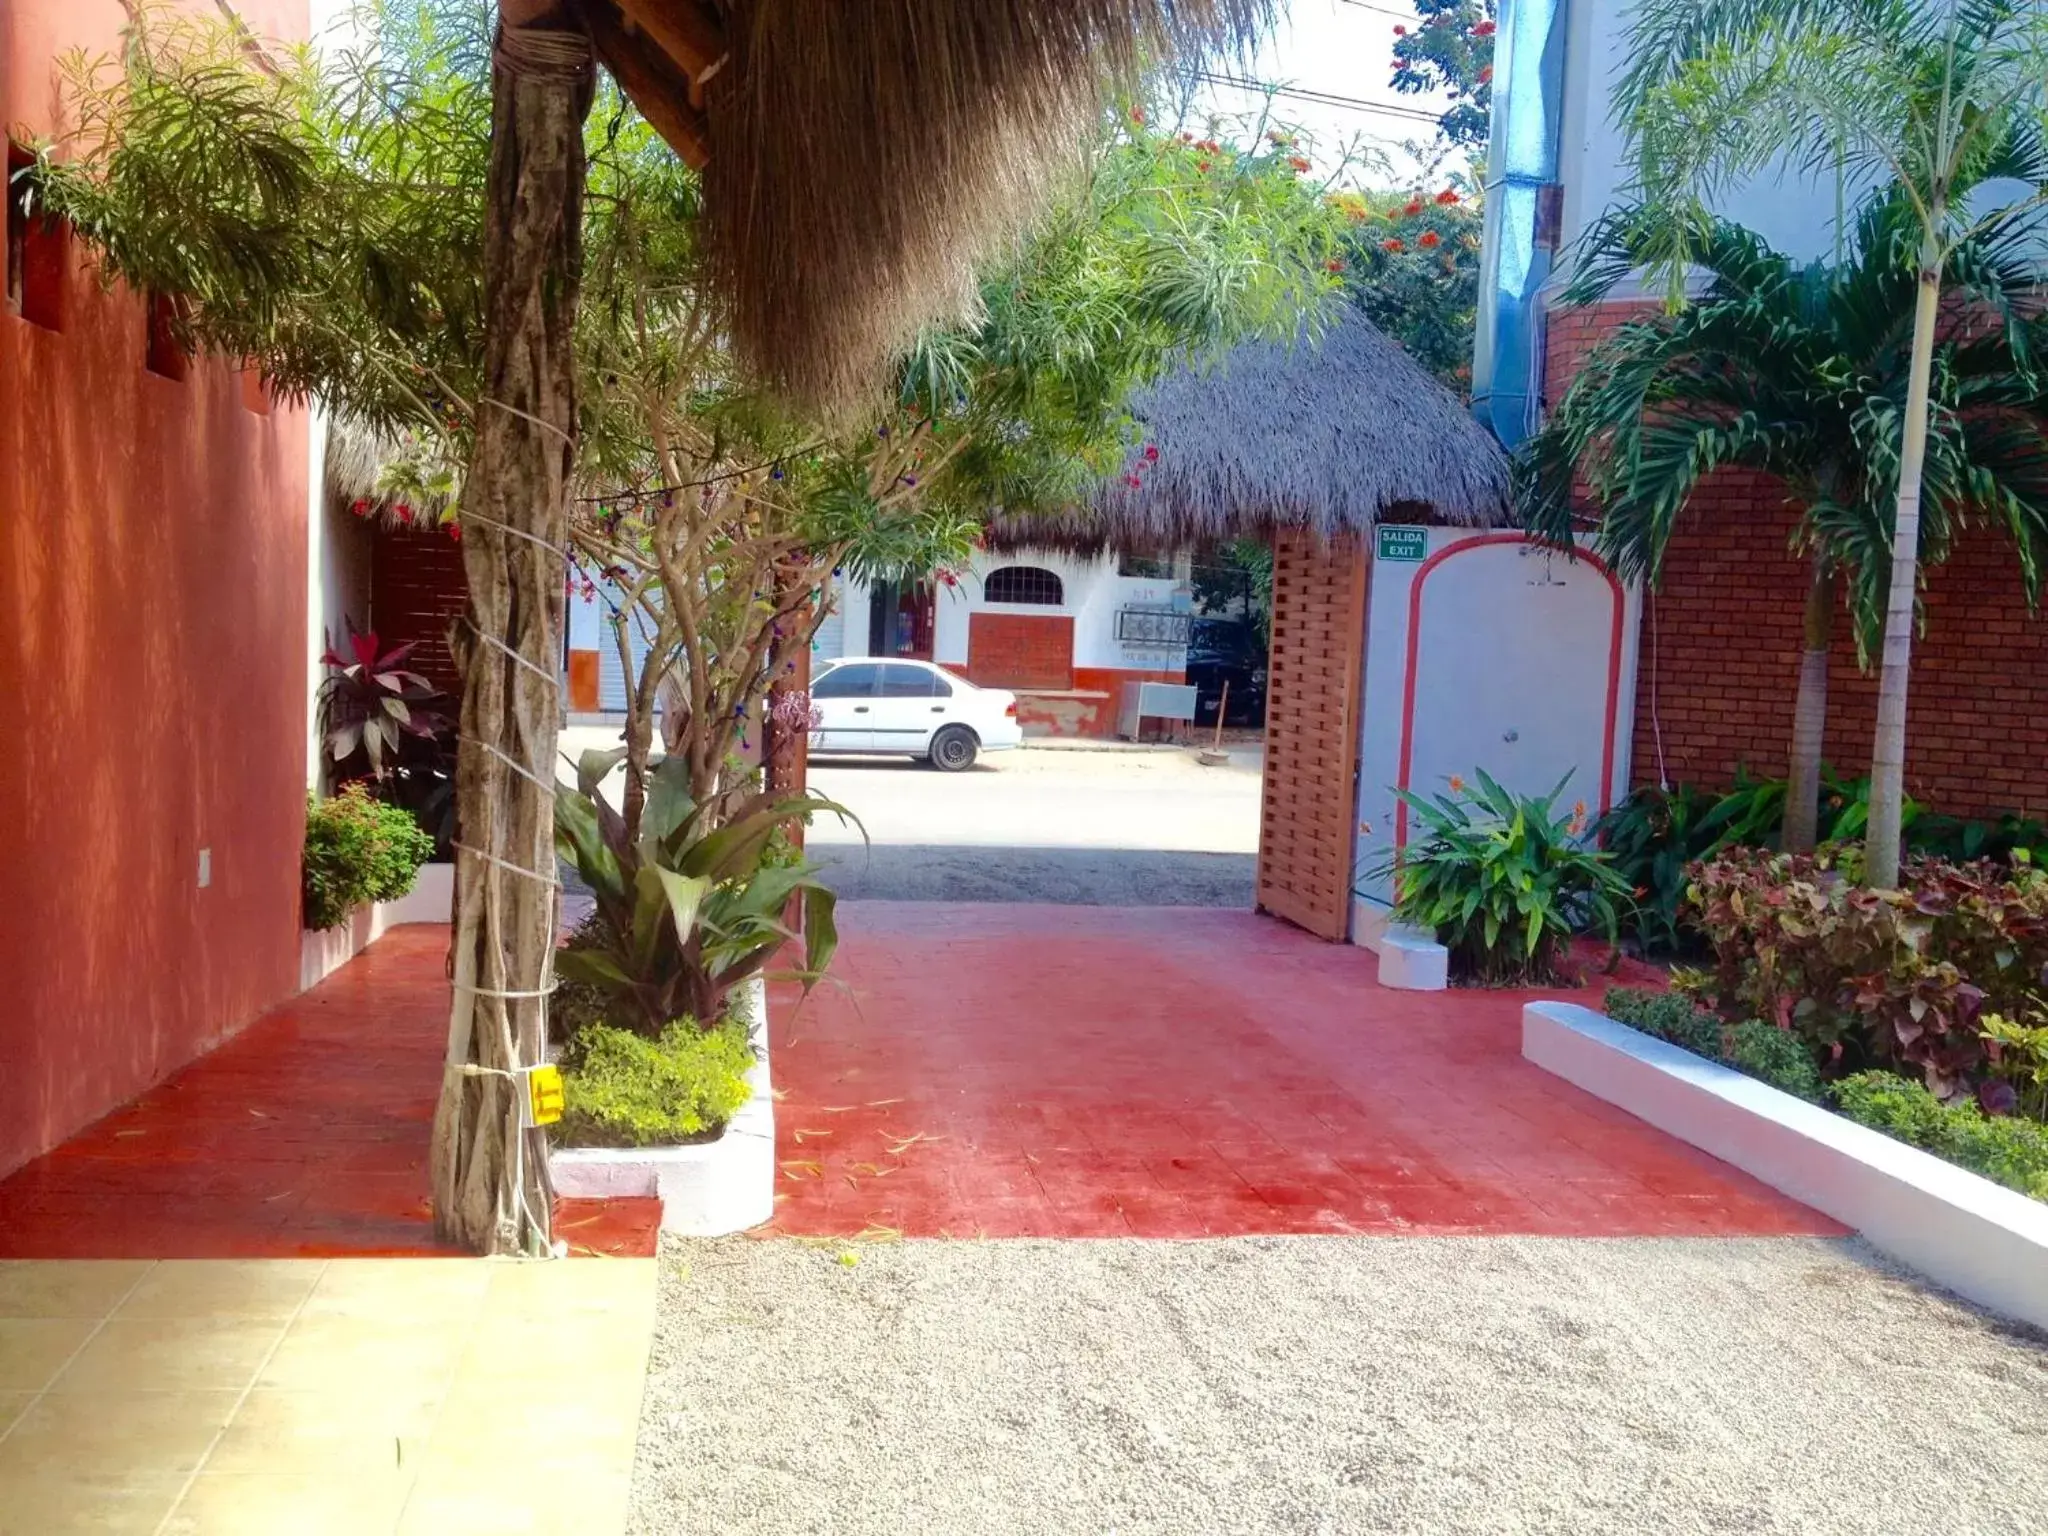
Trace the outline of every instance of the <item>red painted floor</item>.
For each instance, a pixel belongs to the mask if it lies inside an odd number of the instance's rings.
[[[269,1014],[162,1084],[0,1183],[0,1257],[295,1257],[447,1253],[434,1242],[428,1205],[428,1139],[447,1023],[446,927],[419,926],[396,929],[327,981]],[[561,1203],[557,1232],[578,1252],[651,1253],[659,1207],[651,1201]]]
[[[1419,995],[1379,989],[1371,953],[1319,942],[1273,919],[1209,910],[849,903],[840,909],[842,944],[832,978],[801,1004],[785,989],[774,1006],[779,1180],[777,1230],[795,1234],[1163,1236],[1322,1232],[1607,1235],[1840,1233],[1836,1223],[1529,1065],[1519,1057],[1519,994],[1471,991]]]

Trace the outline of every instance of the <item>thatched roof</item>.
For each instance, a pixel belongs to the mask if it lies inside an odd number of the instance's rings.
[[[1186,368],[1135,395],[1130,406],[1158,457],[1134,456],[1130,474],[1120,473],[1101,486],[1092,503],[1061,516],[996,518],[990,538],[1001,547],[1164,549],[1269,533],[1278,527],[1307,527],[1320,535],[1364,531],[1380,521],[1497,527],[1512,525],[1508,457],[1459,399],[1348,304],[1325,334],[1290,345],[1263,341],[1241,345],[1216,362]]]
[[[1039,208],[1056,168],[1069,161],[1113,78],[1132,78],[1143,61],[1225,40],[1245,43],[1270,16],[1273,0],[566,0],[589,30],[600,56],[655,129],[705,175],[705,240],[714,282],[729,304],[730,335],[744,365],[806,404],[832,406],[864,398],[890,357],[923,326],[957,317],[974,302],[973,272]],[[513,23],[546,10],[552,0],[508,0],[504,13]]]

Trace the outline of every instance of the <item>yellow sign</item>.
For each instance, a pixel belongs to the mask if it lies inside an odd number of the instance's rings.
[[[549,1064],[532,1067],[527,1074],[532,1124],[538,1126],[556,1123],[562,1118],[564,1104],[562,1076],[558,1067]]]

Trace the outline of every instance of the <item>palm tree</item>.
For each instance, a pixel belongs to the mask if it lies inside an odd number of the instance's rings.
[[[2035,0],[1639,0],[1617,110],[1632,146],[1641,201],[1671,212],[1657,261],[1678,301],[1709,198],[1788,165],[1835,170],[1853,184],[1895,179],[1913,213],[1915,237],[1900,254],[1916,285],[1907,391],[1896,433],[1898,468],[1886,582],[1880,691],[1872,764],[1866,880],[1875,887],[1897,884],[1907,699],[1934,365],[1945,281],[1959,246],[1973,236],[2010,227],[2048,202],[2048,7]]]
[[[1688,307],[1626,324],[1597,347],[1543,430],[1525,446],[1519,467],[1525,522],[1543,538],[1565,543],[1574,532],[1574,484],[1586,486],[1600,509],[1596,547],[1624,576],[1656,581],[1671,537],[1703,475],[1726,465],[1766,472],[1785,485],[1791,543],[1811,558],[1783,834],[1786,848],[1810,850],[1816,836],[1829,655],[1840,588],[1844,583],[1865,652],[1881,628],[1891,517],[1900,468],[1896,424],[1908,387],[1917,281],[1896,252],[1913,241],[1918,219],[1896,189],[1863,205],[1841,262],[1797,265],[1738,224],[1713,219],[1694,231],[1690,260],[1707,284]],[[1975,306],[1973,322],[1938,341],[1932,374],[1938,407],[1929,441],[1923,544],[1930,562],[1945,558],[1956,529],[1979,514],[2006,527],[2034,596],[2040,551],[2048,546],[2048,449],[2035,362],[2043,327],[2029,317],[2036,280],[2021,233],[2009,226],[1959,242],[1947,263],[1952,287]],[[1663,211],[1642,209],[1610,215],[1588,233],[1567,303],[1596,303],[1652,258],[1669,236]]]

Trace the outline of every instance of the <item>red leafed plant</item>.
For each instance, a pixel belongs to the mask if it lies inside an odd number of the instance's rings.
[[[440,707],[445,698],[422,675],[404,668],[414,648],[413,642],[385,648],[374,631],[358,631],[350,624],[347,656],[330,645],[320,659],[331,670],[318,692],[322,733],[327,755],[339,768],[360,753],[367,757],[372,778],[384,779],[405,735],[429,739],[447,727],[448,719]]]
[[[1811,856],[1735,847],[1691,867],[1687,904],[1717,955],[1710,997],[1729,1018],[1761,1017],[1806,1038],[1821,1061],[1843,1071],[1875,1062],[1920,1072],[1932,1091],[1951,1100],[1975,1088],[1990,1068],[1981,1021],[1989,1012],[2017,1013],[2048,978],[2048,877],[2023,861],[2011,867],[1985,860],[1960,864],[1932,858],[1908,860],[1898,890],[1869,890],[1854,881],[1856,848],[1824,848]]]

